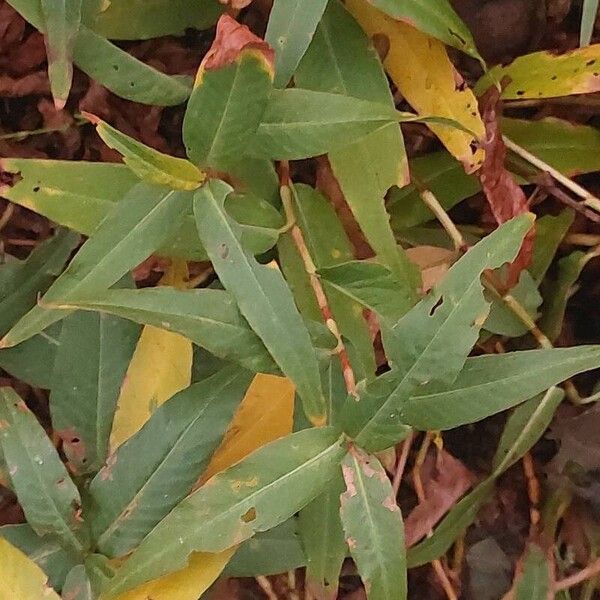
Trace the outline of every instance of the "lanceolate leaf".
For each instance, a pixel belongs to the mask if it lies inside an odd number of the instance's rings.
[[[273,90],[253,143],[252,152],[258,156],[274,159],[298,159],[316,156],[347,145],[398,120],[394,108],[387,105],[338,94],[299,89]]]
[[[89,505],[92,533],[100,551],[111,557],[124,555],[131,551],[160,520],[189,492],[220,441],[251,379],[250,373],[235,366],[224,369],[211,377],[180,392],[159,407],[142,429],[116,451],[92,482],[89,489]]]
[[[49,584],[59,592],[62,588],[66,575],[74,565],[74,561],[56,540],[52,540],[49,536],[39,537],[28,524],[19,524],[17,525],[7,525],[0,527],[0,538],[4,538],[12,545],[28,556],[48,577]]]
[[[246,153],[248,142],[260,123],[272,86],[273,71],[271,62],[272,50],[246,27],[238,23],[227,15],[223,15],[219,21],[215,40],[200,66],[193,91],[187,106],[183,128],[183,137],[188,156],[196,163],[218,169],[228,165],[231,161]]]
[[[2,557],[0,564],[0,597],[15,600],[60,600],[59,595],[47,585],[47,576],[35,563],[19,550],[10,544],[6,539],[0,538],[0,553]]]
[[[341,496],[341,507],[340,512],[348,546],[365,586],[369,600],[405,600],[407,595],[406,558],[404,544],[404,531],[402,517],[390,482],[384,469],[375,457],[354,447],[346,456],[342,465],[347,491]]]
[[[81,21],[82,0],[41,0],[40,5],[45,24],[45,40],[48,59],[48,72],[52,94],[56,108],[60,110],[65,106],[71,86],[73,72],[72,61],[73,49],[78,33]]]
[[[12,388],[0,388],[0,440],[13,485],[28,522],[38,535],[52,535],[59,540],[64,547],[73,552],[80,553],[85,545],[85,539],[78,513],[81,501],[79,493],[50,440],[37,420]]]
[[[448,0],[368,0],[371,4],[394,19],[405,22],[447,44],[457,48],[477,59],[482,60],[477,51],[471,32],[456,13]]]
[[[93,590],[84,565],[77,565],[68,573],[63,590],[63,599],[67,598],[70,600],[94,600]]]
[[[328,0],[309,0],[308,2],[300,0],[276,0],[273,4],[270,15],[265,36],[265,40],[275,49],[275,73],[274,86],[281,88],[286,87],[301,59],[309,45],[316,28],[327,5]]]
[[[389,188],[395,185],[401,187],[409,182],[408,168],[401,131],[396,123],[389,123],[355,142],[330,152],[329,159],[333,172],[356,219],[371,246],[399,278],[417,287],[418,277],[397,244],[391,231],[383,199]],[[305,56],[296,72],[295,81],[301,87],[318,91],[341,94],[379,103],[390,107],[394,106],[387,79],[379,58],[367,37],[345,8],[336,0],[331,0]],[[413,289],[413,301],[417,297]]]
[[[55,282],[44,296],[43,301],[48,303],[79,293],[110,287],[162,245],[179,226],[183,214],[189,207],[190,196],[185,192],[168,191],[162,188],[138,184],[123,201],[116,204],[93,236],[84,244],[66,270]],[[27,339],[68,314],[66,311],[49,310],[37,305],[15,325],[0,343],[4,347],[9,347]]]
[[[293,381],[302,400],[307,414],[314,424],[323,424],[326,420],[326,408],[318,370],[316,355],[307,330],[294,303],[292,295],[280,272],[258,263],[239,243],[239,227],[224,211],[224,202],[231,189],[228,185],[220,181],[211,181],[197,192],[194,199],[194,209],[198,231],[221,282],[237,301],[240,311],[263,342],[285,375]],[[294,339],[294,345],[287,344],[290,337]]]
[[[497,268],[514,259],[524,236],[531,225],[531,217],[524,216],[510,221],[485,238],[452,267],[442,282],[416,306],[393,326],[392,330],[384,336],[385,348],[392,370],[380,377],[376,393],[370,393],[367,385],[365,397],[358,403],[351,398],[347,401],[345,421],[360,444],[375,451],[391,446],[407,429],[401,413],[402,406],[419,387],[428,383],[446,385],[452,383],[463,366],[489,311],[489,304],[484,297],[480,277],[483,270]]]
[[[125,163],[138,177],[147,182],[182,190],[193,190],[199,187],[205,179],[205,174],[187,160],[170,156],[149,147],[119,131],[93,115],[86,112],[85,116],[96,126],[97,133],[106,144],[120,153],[123,157]]]
[[[465,366],[454,382],[447,389],[427,394],[426,387],[405,402],[400,411],[405,422],[419,429],[427,430],[450,429],[466,423],[471,423],[516,405],[578,373],[600,367],[600,346],[581,346],[570,348],[532,350],[494,355],[488,355],[467,359]]]
[[[403,96],[420,115],[452,118],[482,139],[484,132],[484,126],[478,111],[477,100],[469,87],[456,86],[461,77],[455,70],[442,43],[419,31],[410,25],[393,19],[374,8],[365,0],[348,0],[346,5],[369,36],[384,35],[389,41],[389,50],[383,62],[387,71]],[[472,135],[454,128],[442,127],[432,124],[431,128],[454,156],[461,161],[467,172],[472,172],[480,166],[483,155],[482,150],[474,150],[472,145],[476,141]]]
[[[55,278],[60,274],[72,251],[80,239],[74,232],[60,231],[57,235],[36,247],[25,261],[19,261],[9,262],[0,266],[0,333],[4,334],[36,303],[37,297],[48,289]]]
[[[269,529],[286,520],[320,493],[335,474],[344,453],[344,446],[336,430],[329,428],[314,428],[302,431],[267,445],[236,465],[215,476],[172,511],[146,538],[119,571],[105,592],[105,598],[113,598],[123,591],[150,579],[181,568],[186,564],[189,554],[194,551],[218,552],[243,541],[257,532]]]
[[[134,40],[147,39],[169,35],[180,35],[184,33],[186,28],[207,29],[215,23],[220,13],[224,10],[224,6],[217,0],[153,0],[149,2],[145,0],[122,0],[118,2],[112,2],[107,6],[101,4],[100,10],[95,14],[91,15],[86,24],[97,33],[109,39]]]
[[[554,593],[552,592],[551,567],[549,560],[542,549],[537,544],[531,543],[526,550],[526,555],[523,567],[523,571],[517,582],[515,600],[548,600],[554,597]]]
[[[276,366],[261,340],[250,328],[245,320],[240,314],[235,302],[229,293],[221,290],[205,289],[183,291],[165,287],[134,290],[110,290],[94,292],[93,298],[79,297],[61,301],[58,306],[65,309],[77,308],[104,312],[132,320],[137,323],[158,327],[182,334],[198,345],[205,348],[218,357],[238,362],[250,370],[260,372],[270,372],[278,370]]]
[[[506,77],[510,80],[502,90],[502,99],[510,99],[547,98],[594,92],[600,90],[600,43],[558,55],[547,51],[542,51],[520,56],[507,66],[496,66],[480,79],[475,88],[476,94],[482,94],[495,81],[501,81]]]
[[[339,577],[343,562],[347,553],[347,548],[339,512],[340,496],[345,488],[341,472],[328,485],[325,491],[299,512],[298,531],[305,552],[307,563],[306,575],[309,586],[313,588],[317,597],[331,599],[336,597]]]
[[[101,313],[77,312],[67,317],[63,322],[55,364],[50,404],[50,409],[54,429],[63,441],[63,451],[76,472],[81,473],[97,471],[104,462],[108,449],[108,442],[119,392],[140,331],[138,326],[128,321]]]

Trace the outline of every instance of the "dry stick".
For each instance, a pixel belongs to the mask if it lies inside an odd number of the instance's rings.
[[[558,581],[554,585],[554,591],[557,592],[569,589],[594,577],[600,573],[600,558],[598,558],[575,574]]]
[[[289,175],[289,164],[285,161],[280,161],[280,193],[287,220],[285,229],[289,231],[293,241],[299,253],[308,276],[320,310],[327,327],[334,336],[337,343],[333,353],[338,354],[347,391],[352,396],[357,397],[355,377],[338,327],[330,308],[322,285],[317,273],[316,267],[311,257],[302,232],[296,223],[293,201],[293,189]]]
[[[541,492],[541,487],[535,472],[535,468],[531,454],[528,452],[522,457],[522,465],[527,485],[527,489],[530,506],[530,537],[534,537],[537,532],[541,518],[538,506],[539,507]]]
[[[256,576],[255,579],[263,592],[264,592],[268,599],[269,600],[279,600],[278,596],[274,591],[271,583],[266,576]]]
[[[395,497],[398,493],[399,489],[406,465],[409,453],[414,437],[414,433],[412,430],[402,444],[402,449],[397,461],[396,467],[392,484]]]
[[[577,196],[584,200],[583,204],[589,207],[595,211],[600,213],[600,200],[590,192],[543,161],[511,140],[508,136],[503,136],[503,142],[509,149],[540,170],[549,174],[558,182]]]

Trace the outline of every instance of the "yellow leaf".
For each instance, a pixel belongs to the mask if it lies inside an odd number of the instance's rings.
[[[201,478],[201,483],[237,462],[250,453],[267,443],[291,433],[293,425],[294,393],[296,389],[287,378],[257,373],[232,421],[222,443],[215,453],[206,471]],[[223,570],[238,546],[217,554],[205,553],[192,553],[187,567],[181,570],[145,584],[118,597],[117,600],[195,600],[210,586]]]
[[[368,4],[367,0],[347,0],[346,6],[369,36],[382,41],[382,46],[387,48],[389,41],[389,49],[383,61],[384,67],[403,96],[419,115],[443,117],[453,119],[481,138],[485,135],[485,128],[479,113],[477,100],[471,89],[463,85],[462,79],[450,61],[443,43],[423,33],[406,23],[395,20]],[[462,162],[467,173],[478,169],[483,159],[483,149],[474,149],[471,145],[475,139],[467,133],[450,127],[430,124],[430,128],[440,139],[452,155]]]
[[[202,477],[201,482],[207,481],[210,477],[234,464],[255,450],[272,441],[292,432],[295,387],[288,378],[259,373],[255,376],[222,441]]]
[[[47,584],[48,576],[33,561],[3,538],[0,538],[0,600],[60,600],[58,594]]]
[[[197,600],[210,586],[220,574],[235,552],[236,548],[234,547],[217,554],[203,553],[193,553],[186,568],[164,576],[125,593],[118,597],[117,600],[168,600]]]
[[[192,343],[182,335],[147,325],[143,328],[126,375],[119,397],[110,439],[110,447],[111,453],[140,429],[158,407],[177,392],[189,386],[191,382],[192,353]],[[187,267],[183,261],[175,261],[163,276],[160,284],[183,288],[187,280]]]

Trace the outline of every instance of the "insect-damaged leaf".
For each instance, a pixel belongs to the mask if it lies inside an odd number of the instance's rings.
[[[48,584],[46,574],[31,560],[19,550],[9,543],[6,539],[0,538],[0,554],[3,558],[0,562],[0,597],[13,600],[60,600],[59,596]]]
[[[117,402],[117,406],[110,436],[110,448],[112,452],[139,430],[161,404],[176,393],[190,385],[192,361],[192,344],[188,339],[177,333],[147,325],[143,329],[132,357]],[[158,285],[172,285],[177,288],[183,286],[188,274],[186,262],[174,262],[166,271]]]
[[[54,237],[38,245],[24,261],[16,260],[0,265],[0,334],[4,334],[36,303],[37,297],[48,289],[53,281],[61,272],[72,251],[80,240],[78,235],[64,230],[58,232]]]
[[[350,144],[330,151],[329,158],[332,171],[357,221],[370,244],[382,260],[401,278],[416,284],[418,279],[397,244],[391,231],[383,199],[389,188],[394,185],[401,187],[408,182],[408,167],[401,131],[397,123],[393,122],[383,126]],[[355,97],[393,107],[394,103],[380,59],[364,33],[346,9],[336,0],[331,0],[295,76],[296,84],[303,88]]]
[[[300,0],[275,0],[268,21],[265,39],[275,50],[275,74],[274,85],[279,88],[286,87],[309,45],[329,0],[308,0],[308,2]]]
[[[207,29],[213,25],[224,8],[218,0],[156,0],[152,2],[145,0],[122,0],[118,2],[112,2],[108,5],[101,3],[100,9],[89,15],[85,23],[98,34],[109,39],[128,40],[147,39],[169,35],[183,35],[186,28]]]
[[[94,595],[92,587],[84,565],[77,565],[68,573],[62,594],[63,599],[74,600],[94,600]]]
[[[131,322],[105,314],[80,311],[68,316],[63,322],[55,364],[50,402],[50,410],[54,429],[63,441],[63,450],[73,470],[79,474],[98,470],[106,458],[110,433],[120,389],[141,329]]]
[[[89,236],[95,231],[117,202],[125,199],[132,188],[139,183],[139,179],[126,165],[116,164],[34,159],[14,159],[0,158],[0,169],[16,182],[11,185],[0,185],[0,194],[13,202],[45,216],[59,224]],[[265,252],[275,244],[283,221],[281,216],[269,200],[271,185],[269,172],[261,160],[246,160],[248,172],[241,172],[238,164],[232,176],[236,185],[250,191],[244,194],[234,193],[227,199],[226,208],[230,215],[240,223],[242,231],[242,242],[251,252],[259,254]],[[208,258],[199,240],[191,210],[183,217],[181,226],[172,233],[159,250],[159,255],[201,261]],[[100,188],[96,181],[104,181]],[[253,184],[249,183],[248,178],[252,178]]]
[[[63,546],[76,553],[82,552],[85,542],[85,535],[78,512],[81,502],[79,493],[54,447],[36,418],[12,388],[0,388],[0,441],[13,486],[16,492],[28,522],[38,535],[51,535],[60,540]]]
[[[239,227],[227,214],[224,209],[225,197],[232,191],[229,185],[214,179],[196,193],[194,199],[194,211],[200,238],[203,242],[216,271],[225,288],[234,296],[242,314],[263,342],[285,375],[293,381],[303,402],[306,414],[314,424],[324,424],[326,420],[326,407],[320,380],[316,355],[307,330],[296,307],[290,290],[279,271],[260,264],[242,247],[239,241]],[[288,342],[291,336],[295,340],[292,346]]]
[[[486,91],[494,81],[502,81],[506,78],[507,83],[502,92],[502,99],[510,100],[536,98],[534,99],[548,98],[596,92],[600,89],[600,43],[558,55],[546,51],[536,52],[519,57],[507,66],[496,66],[480,79],[475,88],[478,95]]]
[[[98,229],[82,247],[63,273],[48,290],[42,301],[47,303],[66,298],[70,295],[85,293],[110,287],[162,245],[179,226],[184,212],[189,209],[190,195],[185,192],[170,191],[144,184],[137,184],[123,201],[116,204]],[[9,347],[26,340],[67,315],[68,311],[50,310],[37,305],[17,323],[0,342],[0,347]]]
[[[443,44],[407,24],[393,19],[374,8],[365,0],[350,0],[345,4],[369,36],[382,36],[389,41],[389,50],[383,61],[385,68],[408,103],[422,116],[433,115],[453,119],[481,138],[484,134],[484,128],[478,110],[476,98],[468,87],[462,87],[461,77],[454,68],[449,59]],[[461,161],[467,172],[472,172],[478,168],[483,157],[482,150],[473,150],[474,136],[457,129],[431,124],[430,127],[452,154]]]
[[[370,390],[368,385],[359,392],[363,397],[359,403],[350,397],[346,403],[344,419],[348,433],[357,439],[358,443],[374,451],[391,446],[406,433],[406,426],[401,413],[402,406],[417,389],[427,383],[445,385],[451,384],[461,370],[488,314],[489,304],[484,297],[480,278],[483,270],[497,268],[514,259],[526,231],[530,228],[531,219],[528,215],[510,221],[485,238],[452,266],[445,278],[418,304],[395,324],[384,338],[385,349],[392,370],[376,379]]]
[[[232,365],[212,376],[177,393],[158,408],[140,430],[120,447],[109,459],[90,484],[88,505],[91,522],[91,531],[99,550],[109,557],[121,556],[129,553],[169,511],[187,495],[219,443],[251,380],[250,373]]]
[[[178,290],[166,287],[134,290],[122,290],[112,289],[94,293],[93,298],[81,297],[74,297],[59,303],[60,308],[76,308],[99,311],[123,317],[138,323],[164,329],[181,334],[218,357],[236,362],[253,371],[268,372],[277,371],[277,367],[261,340],[251,329],[240,313],[234,299],[227,291],[212,289]]]
[[[157,576],[182,568],[186,563],[191,552],[198,551],[219,552],[243,541],[257,532],[269,529],[284,521],[317,496],[336,472],[345,449],[334,428],[312,428],[275,441],[258,450],[236,465],[215,476],[176,507],[145,539],[119,571],[105,592],[105,599],[113,598],[124,591]]]
[[[459,49],[480,61],[482,60],[476,48],[471,32],[456,13],[448,0],[367,0],[374,6],[394,19],[399,21],[403,21],[449,45],[453,46]]]
[[[272,88],[273,70],[273,51],[264,41],[256,36],[246,27],[226,14],[219,19],[215,40],[202,62],[197,74],[193,92],[188,102],[183,125],[183,138],[187,153],[191,160],[201,165],[224,170],[241,155],[245,154],[249,140],[256,130],[266,107],[269,94]]]
[[[406,555],[404,545],[404,529],[401,514],[390,482],[384,469],[375,456],[369,455],[357,448],[352,448],[343,460],[342,467],[347,490],[342,495],[340,512],[347,543],[370,600],[405,600],[407,595]]]
[[[45,41],[48,59],[48,72],[51,90],[57,110],[61,110],[65,106],[71,86],[73,73],[72,60],[75,41],[77,37],[81,21],[82,0],[40,0],[40,6],[45,24]]]
[[[119,131],[97,117],[88,113],[83,113],[86,118],[96,126],[96,131],[100,137],[110,148],[114,149],[122,155],[125,163],[137,176],[146,182],[182,190],[193,190],[199,187],[205,179],[205,174],[197,167],[185,159],[169,156],[149,147]]]

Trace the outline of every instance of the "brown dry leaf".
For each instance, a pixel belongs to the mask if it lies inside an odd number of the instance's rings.
[[[412,248],[406,250],[409,260],[418,266],[421,272],[422,282],[422,291],[427,292],[444,277],[456,258],[456,253],[451,250],[434,246],[423,245]]]
[[[485,151],[485,158],[481,168],[478,173],[480,181],[492,214],[497,223],[501,224],[518,215],[529,212],[528,201],[522,189],[505,167],[506,147],[502,139],[502,133],[499,120],[500,112],[500,91],[495,87],[491,87],[480,100],[480,106],[486,130],[486,134],[483,144]],[[531,260],[535,235],[534,226],[526,236],[518,256],[510,267],[506,284],[508,288],[512,288],[518,282],[521,271],[528,266]]]
[[[406,545],[410,546],[422,539],[449,510],[455,505],[458,500],[475,482],[475,476],[459,461],[443,449],[434,453],[429,453],[421,469],[421,474],[425,495],[425,500],[416,506],[405,520],[405,533]]]

